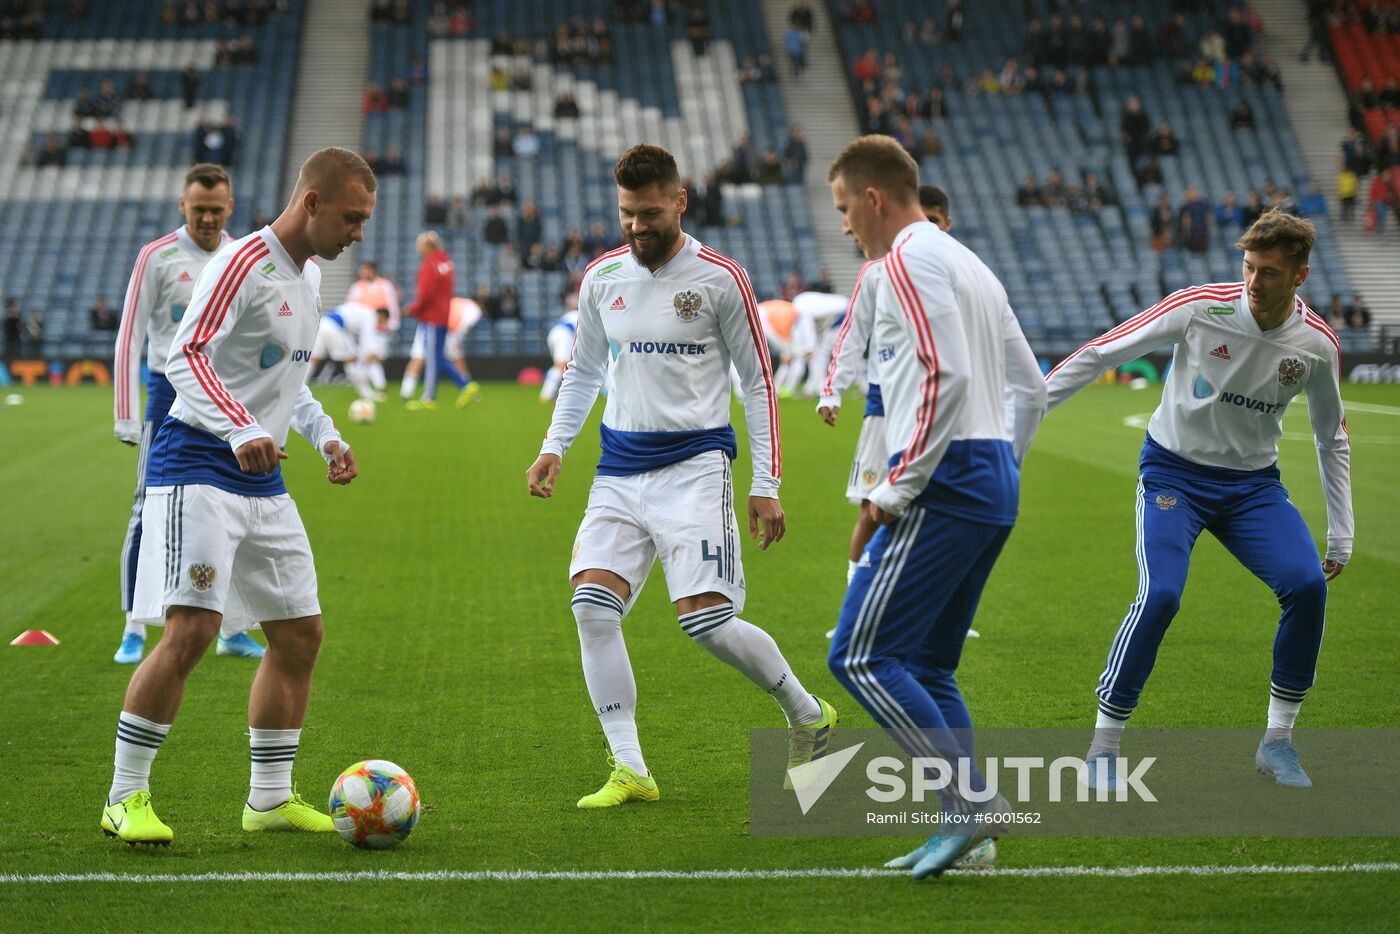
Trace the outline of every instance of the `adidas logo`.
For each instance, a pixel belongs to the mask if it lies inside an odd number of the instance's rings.
[[[177,281],[183,283],[192,281],[192,278],[187,271],[183,271],[178,278]]]
[[[292,316],[293,312],[288,303],[284,301],[277,313],[279,317]]]
[[[1227,345],[1223,344],[1209,352],[1211,356],[1228,361],[1231,357]]]
[[[611,305],[609,310],[615,312],[626,311],[626,305],[622,297],[619,295]]]

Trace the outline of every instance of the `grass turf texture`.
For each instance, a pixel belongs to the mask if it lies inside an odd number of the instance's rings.
[[[26,628],[49,628],[63,645],[0,651],[7,729],[3,774],[11,793],[0,826],[0,873],[692,869],[871,867],[907,848],[904,839],[779,839],[747,837],[747,728],[782,724],[775,704],[681,635],[656,575],[625,625],[639,687],[641,738],[663,794],[660,804],[579,813],[573,802],[607,777],[603,742],[580,675],[565,569],[596,456],[596,427],[585,428],[549,502],[527,498],[523,478],[550,416],[531,390],[493,384],[473,408],[412,414],[389,402],[372,426],[345,425],[346,389],[319,391],[358,454],[362,477],[348,488],[331,487],[312,448],[294,436],[284,468],[316,550],[326,634],[296,773],[301,792],[320,803],[338,771],[360,758],[389,757],[411,771],[424,797],[424,818],[410,841],[393,853],[357,852],[332,835],[244,835],[237,825],[247,785],[246,696],[253,663],[210,655],[191,678],[182,712],[154,767],[154,802],[177,836],[169,851],[135,853],[99,835],[99,802],[109,782],[115,719],[131,669],[111,662],[120,634],[117,559],[133,482],[134,452],[111,439],[109,391],[93,387],[24,389],[25,404],[2,409],[0,612],[6,641]],[[363,922],[425,927],[761,929],[870,928],[934,918],[982,928],[1080,928],[1106,911],[1124,928],[1390,930],[1395,873],[1345,875],[1110,879],[898,879],[454,882],[64,884],[0,883],[4,926],[102,928],[131,922],[166,928],[281,927],[293,910],[300,930]],[[1020,522],[989,584],[959,676],[978,724],[1089,728],[1094,716],[1093,688],[1111,637],[1136,589],[1132,505],[1141,430],[1123,423],[1154,408],[1158,393],[1094,387],[1047,419],[1026,466]],[[1400,390],[1346,385],[1347,400],[1396,411],[1351,410],[1358,555],[1333,587],[1317,686],[1305,706],[1302,726],[1384,727],[1400,721],[1393,679],[1400,657],[1392,632],[1400,569]],[[772,632],[806,686],[836,703],[846,727],[871,723],[825,670],[825,638],[840,604],[852,510],[841,497],[861,410],[854,396],[837,429],[822,426],[805,401],[783,403],[787,539],[765,554],[747,545],[748,618]],[[1133,726],[1262,726],[1276,610],[1271,594],[1206,534],[1198,545],[1180,614],[1169,634]],[[1400,843],[1389,839],[1021,839],[1004,844],[1000,866],[1324,864],[1397,860]],[[1326,522],[1305,409],[1293,407],[1281,447],[1283,478],[1320,541]],[[747,494],[748,454],[740,450],[737,493]]]

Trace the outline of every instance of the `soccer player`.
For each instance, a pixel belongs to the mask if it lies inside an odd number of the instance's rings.
[[[885,439],[884,406],[879,383],[868,381],[865,412],[846,491],[847,500],[859,508],[850,543],[847,578],[849,582],[854,575],[857,563],[878,526],[868,516],[863,506],[869,493],[886,480],[889,468]],[[873,292],[866,292],[865,301],[857,302],[865,273],[878,259],[867,262],[858,275],[855,289],[840,327],[819,396],[818,413],[828,425],[834,426],[838,418],[842,393],[853,383],[861,369],[868,369],[868,344],[874,310]],[[919,188],[919,201],[924,218],[946,232],[951,227],[949,199],[940,187],[925,184]],[[968,629],[968,638],[979,638],[978,630]]]
[[[122,664],[136,664],[143,658],[148,621],[132,615],[137,561],[142,541],[141,518],[145,494],[147,459],[152,437],[168,412],[176,394],[164,373],[170,342],[187,308],[196,279],[218,249],[231,239],[224,229],[233,208],[232,181],[224,167],[203,163],[194,165],[187,173],[178,207],[186,222],[182,227],[145,245],[139,253],[129,284],[115,348],[114,396],[115,435],[119,441],[139,448],[134,503],[121,553],[122,606],[126,619],[122,639],[113,661]],[[259,658],[265,650],[244,631],[237,612],[226,617],[217,645],[217,654]],[[147,401],[144,421],[138,419],[141,348],[147,343]]]
[[[1046,377],[1051,409],[1110,369],[1156,348],[1173,345],[1173,359],[1160,404],[1148,423],[1136,496],[1138,593],[1112,643],[1099,685],[1096,729],[1088,756],[1091,782],[1117,785],[1116,760],[1124,727],[1139,699],[1184,588],[1191,550],[1202,531],[1210,531],[1232,555],[1273,590],[1282,612],[1274,643],[1266,730],[1256,753],[1256,767],[1286,786],[1310,787],[1292,739],[1292,727],[1313,680],[1323,632],[1328,582],[1341,573],[1353,550],[1349,444],[1339,387],[1340,356],[1337,336],[1295,294],[1309,274],[1308,259],[1317,233],[1310,222],[1276,209],[1261,216],[1235,245],[1243,251],[1243,282],[1206,285],[1179,291],[1083,346]],[[1326,553],[1320,560],[1311,534],[1278,477],[1277,446],[1286,407],[1306,390],[1328,516]]]
[[[801,316],[811,322],[814,339],[814,350],[807,363],[807,370],[802,392],[811,399],[819,396],[849,301],[848,296],[808,290],[797,294],[791,302]]]
[[[810,318],[805,317],[793,303],[782,299],[774,299],[758,303],[759,317],[771,354],[775,354],[779,361],[774,377],[781,398],[789,397],[802,381],[817,344],[816,330]]]
[[[925,219],[918,202],[917,165],[895,140],[884,136],[864,136],[846,146],[827,176],[843,226],[870,260],[853,303],[871,301],[870,366],[884,396],[889,475],[868,494],[862,510],[879,527],[860,559],[843,604],[829,654],[830,670],[911,755],[951,758],[970,754],[971,718],[955,678],[962,646],[987,578],[1016,520],[1020,465],[1045,408],[1044,380],[998,280],[975,254]],[[915,879],[939,874],[981,843],[978,833],[938,833],[917,849],[887,865],[910,869]],[[966,814],[972,806],[963,791],[980,791],[978,775],[971,788],[953,787],[943,797],[944,811]]]
[[[375,204],[376,180],[368,165],[348,149],[328,148],[314,153],[302,166],[290,203],[272,224],[222,248],[201,273],[170,350],[165,371],[177,395],[152,444],[143,522],[147,530],[159,530],[168,547],[141,550],[135,609],[164,617],[166,635],[133,673],[117,725],[114,777],[100,821],[101,830],[129,844],[169,844],[174,834],[154,813],[149,788],[151,765],[179,709],[186,680],[219,630],[221,616],[234,596],[262,626],[269,645],[252,684],[249,701],[251,781],[241,823],[245,831],[282,830],[332,831],[332,821],[293,792],[291,775],[322,632],[315,569],[305,529],[283,483],[280,467],[289,427],[294,427],[326,458],[330,483],[348,484],[357,474],[354,456],[305,384],[312,344],[318,328],[319,271],[311,257],[333,259],[361,237]]]
[[[327,359],[342,366],[360,397],[377,402],[383,401],[383,395],[372,388],[368,378],[369,362],[379,343],[378,337],[387,326],[390,314],[388,307],[374,308],[354,302],[346,302],[321,317],[309,367],[309,376],[315,377],[323,362]]]
[[[945,232],[949,231],[952,225],[950,201],[947,195],[940,187],[932,185],[924,185],[919,187],[919,202],[926,219],[937,226]]]
[[[359,266],[357,279],[348,290],[346,301],[366,305],[374,309],[388,308],[388,320],[364,345],[363,353],[366,377],[376,394],[382,394],[387,386],[382,361],[387,357],[389,336],[399,330],[401,315],[397,289],[391,281],[379,275],[377,264],[372,261],[362,261]]]
[[[425,231],[417,236],[416,247],[422,259],[418,275],[414,301],[405,309],[405,313],[419,320],[418,333],[424,334],[423,357],[425,362],[422,393],[419,399],[409,399],[407,407],[412,410],[430,410],[436,408],[436,391],[439,374],[446,375],[458,388],[457,406],[463,407],[472,401],[479,392],[479,387],[458,369],[445,353],[446,341],[450,323],[452,294],[455,270],[449,255],[435,232]]]
[[[888,472],[882,391],[879,383],[872,379],[867,383],[866,406],[846,491],[846,499],[859,510],[850,542],[847,576],[848,584],[854,576],[860,558],[879,525],[868,516],[864,506],[869,494],[886,479]],[[872,259],[861,268],[840,329],[817,406],[818,415],[829,425],[834,426],[839,416],[842,394],[855,380],[862,369],[874,376],[874,367],[867,362],[869,340],[874,316],[874,292],[865,288],[866,277],[871,268],[880,264],[881,259]]]
[[[450,300],[447,336],[444,342],[444,354],[468,380],[472,378],[464,356],[465,337],[481,320],[483,311],[479,303],[470,298],[454,297]],[[412,398],[424,367],[425,329],[419,328],[415,332],[401,385],[400,397],[406,401]],[[467,403],[479,398],[479,387],[473,382]],[[465,403],[459,398],[459,406]]]
[[[564,372],[572,356],[574,340],[577,328],[579,294],[571,291],[564,301],[568,310],[551,328],[545,338],[551,354],[553,365],[544,377],[540,397],[541,403],[549,404],[555,399],[562,381]]]
[[[754,477],[747,507],[749,533],[763,551],[783,538],[787,524],[778,497],[781,468],[777,398],[752,288],[744,268],[682,232],[680,219],[688,203],[673,156],[661,148],[641,143],[624,154],[615,166],[620,221],[626,244],[593,260],[582,279],[573,362],[566,371],[541,454],[526,472],[529,494],[547,499],[553,492],[563,454],[578,435],[610,367],[613,383],[601,424],[602,453],[569,568],[586,685],[616,764],[603,787],[577,802],[582,809],[658,800],[660,792],[644,761],[636,725],[637,694],[620,625],[659,556],[682,631],[714,656],[734,667],[777,700],[790,725],[789,765],[797,765],[824,754],[837,711],[805,690],[768,633],[739,618],[746,596],[730,462],[736,455],[736,437],[729,419],[729,367],[732,360],[743,381]]]

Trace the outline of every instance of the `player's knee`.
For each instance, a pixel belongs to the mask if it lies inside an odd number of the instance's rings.
[[[284,660],[295,660],[309,664],[314,662],[318,655],[324,632],[322,618],[319,614],[288,621],[265,624],[264,629],[269,646]]]
[[[835,645],[829,654],[827,659],[828,667],[832,674],[842,686],[854,693],[854,688],[856,668],[856,664],[846,651],[838,651]]]
[[[1179,588],[1150,584],[1143,600],[1143,607],[1142,618],[1157,621],[1164,626],[1172,620],[1180,608],[1181,594]]]
[[[593,584],[581,584],[575,589],[571,604],[571,609],[575,618],[581,639],[607,637],[620,629],[624,606],[622,598],[608,588]]]
[[[732,625],[735,616],[734,605],[729,602],[726,602],[679,615],[678,621],[683,631],[702,647],[721,639]]]
[[[1281,604],[1316,607],[1319,611],[1326,605],[1327,585],[1325,576],[1319,564],[1310,563],[1282,576],[1284,581],[1277,593]]]
[[[205,653],[213,639],[203,639],[202,635],[187,631],[183,633],[179,630],[167,626],[167,630],[157,647],[161,654],[171,660],[176,668],[187,675],[194,669]]]

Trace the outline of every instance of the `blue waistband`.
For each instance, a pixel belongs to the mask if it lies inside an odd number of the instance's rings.
[[[626,431],[611,429],[604,423],[600,428],[602,453],[597,470],[599,476],[629,476],[661,468],[690,458],[707,451],[722,450],[732,461],[737,455],[737,443],[734,428],[730,424],[719,428],[687,431]]]
[[[148,457],[146,485],[150,487],[174,486],[199,484],[212,486],[233,494],[245,496],[271,496],[284,494],[286,490],[279,465],[271,474],[255,475],[243,472],[227,442],[208,432],[194,427],[178,419],[167,416],[158,429]]]
[[[913,501],[915,505],[969,520],[988,524],[1011,526],[1015,524],[1019,499],[1019,470],[1011,442],[999,439],[966,439],[950,443],[927,486]],[[902,455],[902,450],[891,457],[889,463],[892,468]]]
[[[884,416],[885,412],[883,404],[882,393],[880,384],[870,383],[867,388],[865,416]]]
[[[1277,463],[1258,470],[1243,470],[1217,467],[1199,464],[1170,451],[1147,434],[1140,457],[1140,471],[1158,470],[1225,482],[1261,479],[1278,479],[1280,475]]]
[[[158,427],[164,420],[175,400],[176,394],[172,385],[163,373],[151,370],[147,375],[147,398],[145,420],[153,423]]]

